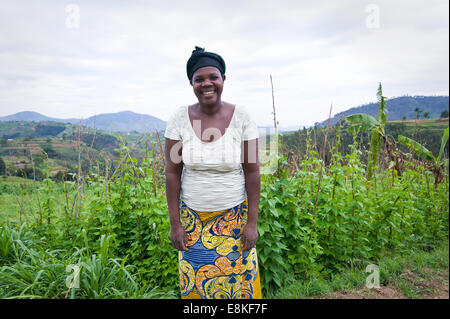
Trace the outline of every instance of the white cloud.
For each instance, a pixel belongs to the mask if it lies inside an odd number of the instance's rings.
[[[153,115],[166,120],[177,106],[197,102],[185,74],[185,62],[196,44],[223,55],[228,65],[223,100],[246,105],[259,125],[272,123],[272,100],[269,75],[273,75],[277,113],[281,125],[309,125],[326,118],[331,102],[335,113],[374,100],[378,83],[382,81],[385,95],[391,97],[406,94],[448,94],[448,1],[442,1],[301,1],[230,1],[226,2],[184,1],[70,1],[80,6],[80,28],[66,28],[65,2],[48,0],[36,2],[17,1],[13,2],[1,1],[0,22],[0,116],[26,110],[34,110],[53,117],[86,117],[96,114],[126,110]],[[368,29],[366,6],[373,3],[379,7],[379,28]]]

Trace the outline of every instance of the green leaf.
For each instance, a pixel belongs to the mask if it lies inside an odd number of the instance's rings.
[[[437,160],[437,162],[440,162],[444,149],[449,137],[449,127],[447,127],[443,134],[441,141],[440,150]]]
[[[378,121],[373,117],[367,114],[359,113],[355,114],[353,114],[346,117],[345,120],[348,123],[354,125],[360,125],[363,129],[368,130],[374,129],[376,127],[380,125],[380,122]]]
[[[398,139],[400,143],[410,148],[412,148],[417,155],[423,158],[431,161],[435,163],[436,159],[430,151],[422,145],[415,141],[407,137],[400,135],[398,135]]]
[[[269,199],[268,202],[270,207],[275,207],[276,203],[274,199]]]
[[[273,278],[276,284],[280,287],[281,287],[281,281],[278,274],[275,274],[274,278]]]
[[[258,229],[260,233],[261,236],[266,232],[269,230],[269,225],[265,223],[261,223],[263,224],[259,225]]]
[[[382,94],[382,86],[380,82],[379,85],[377,93],[377,98],[379,103],[378,112],[378,120],[382,125],[386,124],[388,112],[385,106],[386,101],[385,103],[386,98]]]
[[[273,223],[273,224],[279,228],[283,228],[283,227],[279,222],[275,220]]]
[[[279,217],[279,214],[276,208],[271,208],[270,210],[274,216]]]

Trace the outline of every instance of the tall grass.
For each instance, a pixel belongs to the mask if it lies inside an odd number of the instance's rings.
[[[175,297],[173,293],[161,291],[156,287],[151,288],[138,282],[136,273],[132,272],[133,266],[125,264],[126,259],[114,258],[110,256],[110,250],[112,237],[102,236],[98,254],[89,249],[88,244],[83,248],[73,247],[71,251],[57,250],[45,250],[40,247],[42,243],[31,233],[24,230],[24,225],[17,231],[5,225],[0,227],[0,247],[1,251],[0,286],[3,298],[139,298]],[[79,268],[79,276],[75,276],[70,270]],[[72,279],[68,281],[72,274]]]

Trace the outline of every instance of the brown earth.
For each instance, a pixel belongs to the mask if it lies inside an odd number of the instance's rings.
[[[379,288],[369,288],[365,287],[355,290],[350,291],[346,290],[334,292],[315,297],[315,299],[410,299],[414,298],[427,299],[449,299],[449,276],[448,271],[444,274],[436,273],[436,272],[425,267],[424,269],[425,275],[412,272],[408,269],[402,273],[398,279],[393,282],[388,282],[388,284]],[[413,295],[405,295],[405,291],[399,286],[407,286],[409,291],[413,291]]]
[[[395,120],[387,122],[389,123],[415,123],[420,124],[428,122],[429,123],[433,123],[431,122],[437,123],[448,122],[449,120],[449,118],[441,118],[437,119],[418,119],[400,120]]]
[[[67,142],[63,142],[61,143],[52,143],[52,146],[57,147],[76,147],[76,143]]]

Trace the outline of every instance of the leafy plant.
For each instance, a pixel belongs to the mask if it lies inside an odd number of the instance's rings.
[[[443,155],[445,147],[449,138],[449,128],[447,127],[443,133],[441,140],[440,150],[438,156],[436,157],[424,146],[410,138],[400,135],[398,137],[399,142],[403,144],[414,151],[418,156],[430,162],[431,163],[430,168],[434,175],[435,183],[435,189],[438,183],[443,182],[445,177],[443,172],[446,164],[448,165],[448,159],[443,160]]]
[[[356,114],[350,115],[345,118],[346,122],[351,124],[360,126],[364,130],[368,130],[372,132],[372,135],[370,143],[370,151],[368,165],[368,179],[371,179],[373,172],[374,167],[377,165],[378,159],[378,155],[381,144],[381,139],[386,137],[384,128],[387,120],[387,116],[388,112],[386,106],[386,98],[382,94],[382,86],[380,82],[377,93],[378,104],[379,103],[377,120],[368,114]]]

